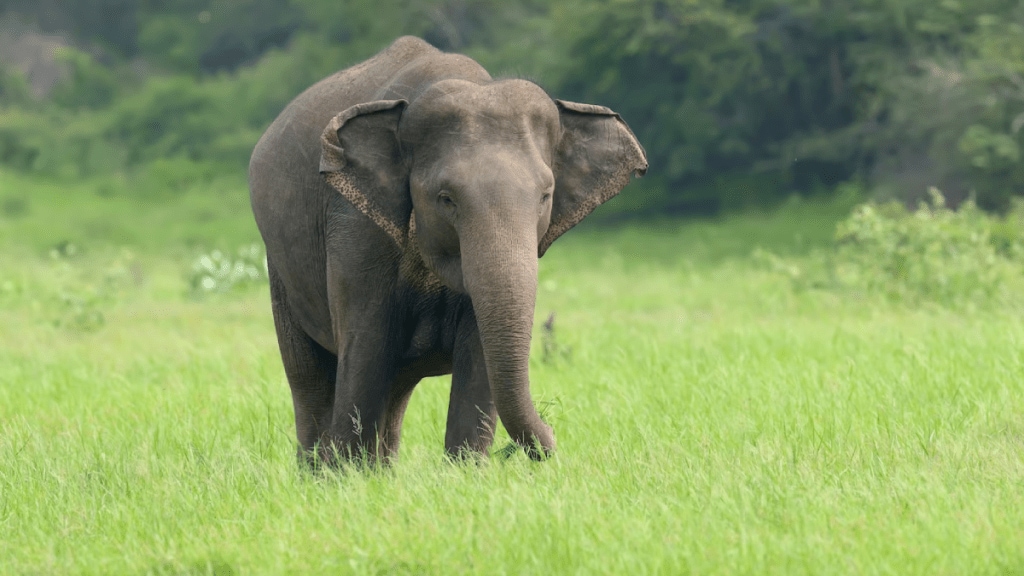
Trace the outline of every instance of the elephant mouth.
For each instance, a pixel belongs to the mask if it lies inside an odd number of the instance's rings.
[[[440,290],[444,287],[459,293],[466,293],[462,278],[461,261],[461,254],[433,256],[428,252],[423,250],[417,240],[417,234],[415,220],[415,210],[410,215],[400,268],[401,276],[415,288],[424,292],[435,292]]]

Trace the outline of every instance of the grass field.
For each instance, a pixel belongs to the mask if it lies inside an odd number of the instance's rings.
[[[794,203],[771,215],[740,215],[719,220],[583,228],[562,239],[542,261],[537,320],[556,312],[554,337],[545,356],[539,322],[532,368],[534,396],[556,431],[560,450],[550,462],[531,463],[522,455],[481,465],[452,465],[442,455],[448,379],[424,381],[413,397],[404,428],[401,460],[389,470],[312,475],[296,467],[290,398],[276,346],[265,285],[196,299],[188,294],[189,263],[205,249],[230,249],[257,239],[241,183],[232,182],[146,202],[96,195],[89,185],[65,187],[0,175],[0,424],[0,574],[550,574],[1024,574],[1024,312],[1019,304],[967,307],[903,304],[867,294],[800,288],[750,257],[757,246],[797,259],[831,244],[836,222],[849,212],[849,204]]]

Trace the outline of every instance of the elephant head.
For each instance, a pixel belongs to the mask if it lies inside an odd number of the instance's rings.
[[[535,84],[518,79],[482,84],[447,79],[432,85],[410,103],[405,100],[382,100],[356,105],[338,114],[324,130],[321,170],[330,184],[390,235],[402,251],[415,250],[424,263],[448,288],[469,294],[476,317],[493,398],[501,420],[512,438],[536,458],[555,448],[552,429],[540,419],[530,397],[528,365],[537,283],[538,260],[552,242],[627,185],[632,175],[646,172],[647,156],[631,131],[618,115],[605,107],[554,100]]]

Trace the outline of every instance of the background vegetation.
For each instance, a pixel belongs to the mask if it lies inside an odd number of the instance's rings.
[[[1024,568],[1024,292],[1024,162],[1024,9],[1018,0],[950,0],[0,0],[0,423],[0,574],[411,574],[494,573],[727,574],[1020,574]],[[429,379],[418,387],[405,420],[401,458],[388,470],[303,473],[295,466],[294,421],[269,309],[265,262],[245,190],[245,161],[261,130],[295,94],[317,79],[376,52],[400,33],[417,33],[440,47],[470,53],[496,74],[532,77],[560,97],[609,105],[623,114],[647,147],[653,169],[597,214],[607,225],[579,227],[555,244],[541,261],[531,386],[542,411],[557,431],[560,452],[542,464],[502,450],[509,438],[500,430],[493,457],[480,465],[454,466],[442,456],[448,379]],[[608,223],[626,214],[646,220]]]
[[[925,198],[929,186],[940,187],[954,205],[973,193],[984,209],[1007,209],[1009,198],[1024,192],[1024,5],[1016,0],[453,0],[169,0],[91,0],[79,2],[5,0],[3,20],[10,48],[25,31],[62,32],[65,45],[57,50],[58,80],[45,91],[39,87],[39,69],[9,61],[0,77],[0,166],[65,179],[92,178],[134,180],[125,193],[145,195],[156,189],[133,182],[138,173],[158,172],[171,186],[243,169],[251,148],[265,126],[295,94],[319,78],[371,55],[400,34],[418,34],[443,49],[469,53],[496,74],[532,77],[558,96],[608,105],[623,114],[648,149],[652,170],[627,207],[630,213],[712,213],[725,208],[767,204],[792,194],[830,193],[843,181],[858,181],[880,195],[912,202]]]

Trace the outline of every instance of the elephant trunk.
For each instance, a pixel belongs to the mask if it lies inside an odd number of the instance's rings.
[[[461,234],[463,276],[466,289],[471,297],[484,352],[486,368],[495,405],[502,423],[514,441],[524,448],[532,459],[541,459],[555,449],[555,439],[551,427],[541,420],[530,395],[529,357],[536,297],[538,265],[536,223],[530,222],[521,226],[512,226],[506,222],[486,227],[483,232]]]

